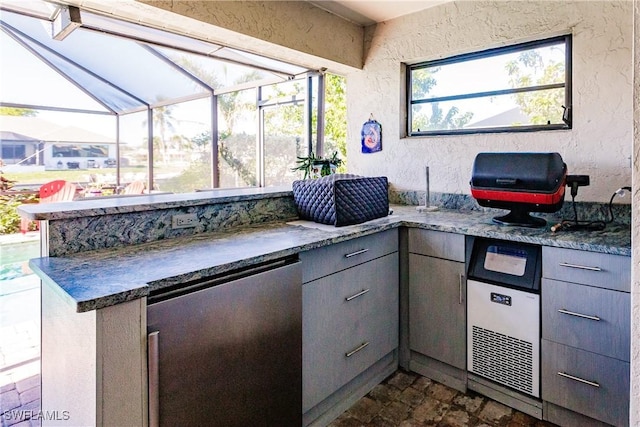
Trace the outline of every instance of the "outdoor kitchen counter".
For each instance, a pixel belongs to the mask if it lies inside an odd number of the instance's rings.
[[[416,211],[415,206],[393,205],[393,215],[353,226],[335,227],[300,221],[270,223],[239,228],[232,231],[205,233],[110,249],[83,252],[63,257],[47,257],[30,260],[30,266],[43,280],[61,290],[63,297],[81,313],[148,296],[151,291],[205,277],[216,275],[263,262],[274,260],[308,250],[398,227],[412,227],[581,250],[627,256],[631,256],[631,227],[609,224],[604,231],[594,232],[578,231],[552,233],[548,228],[529,228],[494,225],[491,220],[495,213],[449,210],[421,213]]]

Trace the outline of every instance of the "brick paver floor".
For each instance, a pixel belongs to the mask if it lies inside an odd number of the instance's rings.
[[[399,370],[380,384],[328,426],[333,427],[415,427],[419,426],[452,427],[551,427],[555,425],[539,420],[470,391],[465,394],[414,373]]]

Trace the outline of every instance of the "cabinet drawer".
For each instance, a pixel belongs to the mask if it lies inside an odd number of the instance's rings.
[[[398,346],[398,254],[394,253],[303,285],[303,413],[312,408]]]
[[[542,334],[545,339],[626,361],[630,360],[630,294],[622,292],[548,279],[543,279],[542,291]]]
[[[630,257],[568,249],[551,247],[543,247],[542,251],[543,257],[543,277],[622,291],[630,293],[630,271],[631,261]]]
[[[409,229],[409,240],[408,244],[409,252],[429,256],[461,262],[465,262],[465,235],[431,230]]]
[[[336,272],[379,257],[394,252],[398,252],[398,233],[396,228],[379,233],[362,237],[332,245],[300,253],[299,256],[303,264],[303,283],[305,283]]]
[[[630,367],[629,363],[548,341],[542,340],[542,399],[604,422],[618,426],[627,426],[629,421],[629,397]]]

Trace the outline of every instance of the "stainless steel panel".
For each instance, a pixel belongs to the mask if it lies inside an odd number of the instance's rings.
[[[535,397],[540,397],[540,295],[498,286],[468,279],[467,284],[468,315],[467,320],[467,367],[469,371]]]
[[[302,389],[301,379],[302,365],[301,271],[300,264],[296,263],[156,303],[148,307],[148,331],[158,331],[160,425],[165,426],[290,426],[301,425]]]
[[[160,425],[159,416],[160,407],[159,396],[159,352],[158,344],[159,332],[155,331],[148,334],[148,405],[149,427],[157,427]]]

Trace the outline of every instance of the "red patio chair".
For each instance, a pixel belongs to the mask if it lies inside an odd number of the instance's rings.
[[[129,184],[123,189],[121,194],[126,195],[138,195],[143,194],[145,187],[145,183],[142,181],[134,181]]]
[[[39,190],[39,203],[46,203],[70,201],[74,199],[76,191],[76,185],[70,182],[63,180],[54,180],[41,186]],[[22,217],[21,222],[20,230],[23,234],[29,231],[31,220],[23,218]]]

